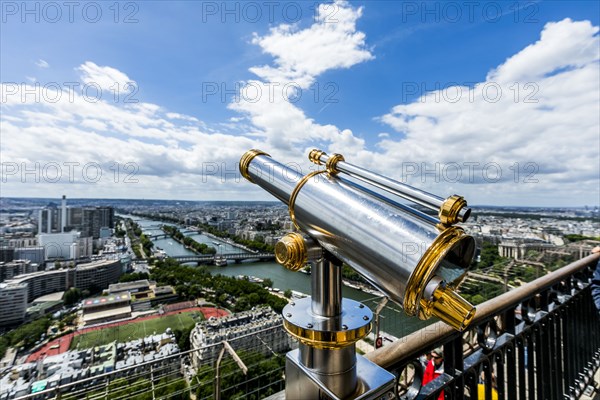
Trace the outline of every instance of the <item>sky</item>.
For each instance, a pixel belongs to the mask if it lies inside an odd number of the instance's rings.
[[[210,1],[36,2],[0,1],[0,152],[2,197],[56,197],[207,200],[273,200],[269,194],[241,178],[236,170],[240,156],[255,147],[307,173],[314,169],[306,159],[310,148],[344,154],[346,161],[442,196],[463,195],[471,205],[553,206],[597,206],[600,202],[600,3],[596,1],[351,1],[318,2],[306,1]]]

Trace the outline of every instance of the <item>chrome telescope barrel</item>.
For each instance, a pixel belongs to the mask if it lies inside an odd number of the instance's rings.
[[[445,199],[438,196],[381,175],[349,163],[340,154],[334,154],[330,156],[321,150],[313,149],[309,155],[309,160],[314,163],[320,165],[325,165],[330,173],[335,173],[342,172],[354,178],[367,183],[390,193],[408,200],[438,212],[440,222],[445,225],[451,225],[458,222],[466,222],[470,215],[471,211],[462,197],[455,195]]]
[[[394,301],[403,306],[407,314],[426,319],[434,314],[457,329],[463,330],[474,317],[475,308],[453,291],[455,287],[463,278],[474,254],[475,241],[458,226],[434,226],[431,222],[381,199],[379,195],[325,171],[317,171],[304,176],[276,161],[262,151],[252,150],[244,154],[240,162],[240,172],[245,178],[258,185],[288,205],[291,218],[298,229],[313,238],[324,248],[356,270],[370,282]],[[284,237],[276,246],[277,261],[296,271],[307,258],[302,252],[303,244],[293,237]]]

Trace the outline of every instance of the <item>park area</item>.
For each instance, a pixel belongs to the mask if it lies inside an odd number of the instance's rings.
[[[146,337],[151,335],[164,333],[167,328],[171,328],[173,331],[186,329],[203,320],[204,317],[201,311],[182,311],[173,314],[161,316],[157,318],[144,318],[125,324],[117,324],[99,329],[90,330],[80,334],[76,334],[73,338],[70,345],[70,350],[90,348],[96,346],[107,344],[114,341],[119,342],[125,342]]]
[[[168,327],[175,331],[191,328],[196,323],[212,317],[219,318],[229,314],[227,310],[210,307],[186,307],[167,312],[163,314],[140,317],[132,320],[117,322],[95,327],[85,328],[81,331],[64,335],[45,344],[28,356],[27,362],[34,362],[41,358],[63,353],[68,350],[84,349],[106,344],[114,341],[123,342],[142,338],[150,335],[163,333]],[[186,305],[180,302],[179,307]]]

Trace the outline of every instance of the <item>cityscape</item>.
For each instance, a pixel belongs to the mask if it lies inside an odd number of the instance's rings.
[[[283,362],[267,361],[272,353],[281,355],[298,345],[282,327],[281,310],[285,304],[310,295],[310,275],[288,271],[274,261],[274,246],[293,226],[286,206],[273,202],[199,202],[67,199],[65,195],[60,199],[33,199],[3,198],[1,206],[0,287],[2,399],[12,399],[69,384],[72,393],[93,393],[93,378],[111,374],[106,387],[132,394],[148,391],[148,382],[139,382],[139,387],[117,389],[119,380],[153,371],[160,390],[153,393],[181,392],[181,398],[211,398],[213,394],[212,372],[223,340],[272,379],[245,382],[243,391],[255,391],[260,398],[283,390]],[[477,250],[469,276],[461,287],[461,294],[476,305],[524,284],[589,254],[600,242],[599,208],[560,208],[473,207],[473,217],[461,226],[476,239]],[[378,330],[385,346],[427,325],[398,314],[397,306],[388,306]],[[376,305],[384,295],[348,267],[343,267],[344,296]],[[223,388],[231,395],[240,389],[240,372],[229,366]],[[356,345],[359,352],[368,353],[376,347],[373,333]]]
[[[600,2],[584,0],[427,0],[89,1],[1,0],[0,5],[0,400],[600,400]]]

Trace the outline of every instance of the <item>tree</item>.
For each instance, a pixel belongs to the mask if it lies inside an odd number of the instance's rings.
[[[139,272],[135,272],[133,273],[128,273],[124,274],[120,277],[119,282],[131,282],[145,279],[149,279],[149,274],[147,273]]]
[[[195,327],[195,325],[193,325],[188,327],[181,330],[178,329],[173,332],[176,338],[178,346],[180,350],[181,351],[185,351],[190,350],[190,338],[191,332]]]
[[[80,289],[76,288],[71,288],[64,292],[63,299],[66,306],[70,306],[78,302],[82,297],[82,292]]]
[[[288,289],[284,291],[284,296],[289,299],[292,295],[292,291],[289,289]]]
[[[266,278],[265,280],[264,278],[263,285],[265,287],[273,287],[273,282],[270,278]]]
[[[477,264],[477,268],[484,268],[492,266],[502,262],[506,260],[505,258],[500,256],[497,246],[487,241],[483,241],[480,254],[480,260]],[[477,263],[474,259],[473,264]]]

